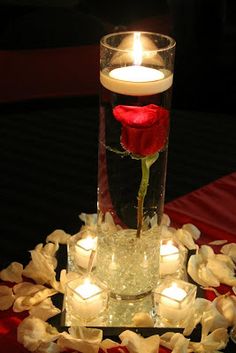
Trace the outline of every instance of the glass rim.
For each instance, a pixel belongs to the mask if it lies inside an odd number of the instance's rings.
[[[146,52],[160,52],[169,50],[175,48],[176,44],[176,43],[175,39],[168,35],[156,32],[142,31],[121,31],[119,32],[115,32],[104,35],[100,40],[100,45],[102,45],[108,49],[112,50],[116,50],[118,52],[126,52],[129,50],[130,52],[130,49],[124,49],[116,48],[111,45],[110,46],[107,42],[107,39],[113,37],[120,35],[126,35],[130,34],[139,33],[148,35],[152,35],[157,37],[161,37],[166,39],[169,40],[169,44],[164,47],[151,50],[143,50]]]

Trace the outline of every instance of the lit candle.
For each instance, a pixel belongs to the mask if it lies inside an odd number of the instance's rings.
[[[178,269],[180,264],[180,253],[178,247],[174,245],[171,241],[166,242],[168,243],[162,243],[160,247],[160,274],[163,275],[167,275],[175,273]]]
[[[102,85],[109,90],[116,93],[127,95],[139,96],[156,94],[165,91],[172,86],[173,80],[173,75],[170,71],[161,69],[161,70],[155,68],[142,65],[143,56],[145,52],[142,48],[141,38],[139,32],[135,32],[134,34],[132,55],[133,57],[133,65],[126,66],[115,68],[110,71],[106,70],[100,72],[100,80]]]
[[[102,295],[101,296],[102,289],[97,285],[93,283],[88,279],[90,278],[86,278],[83,283],[76,287],[74,291],[76,295],[74,295],[74,303],[73,307],[75,311],[75,315],[77,315],[83,320],[88,320],[92,317],[97,317],[102,310],[104,305]]]
[[[166,321],[173,322],[177,323],[182,321],[186,316],[189,306],[186,302],[185,304],[184,301],[185,297],[186,299],[187,293],[183,288],[178,287],[176,283],[173,283],[170,287],[164,288],[160,294],[160,298],[158,312],[159,316]]]
[[[75,256],[77,265],[83,268],[83,269],[87,269],[89,264],[89,260],[92,252],[94,250],[96,250],[97,244],[97,237],[87,236],[87,237],[79,239],[75,245]],[[96,263],[96,254],[93,261],[93,266],[91,267],[95,267]]]

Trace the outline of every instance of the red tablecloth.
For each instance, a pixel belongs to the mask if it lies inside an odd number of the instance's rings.
[[[169,216],[171,220],[174,224],[181,225],[187,223],[192,223],[200,229],[202,233],[199,243],[205,243],[213,240],[222,239],[226,239],[230,242],[236,242],[236,172],[218,179],[218,180],[192,192],[165,205],[165,211]]]
[[[236,238],[236,172],[215,181],[197,190],[166,204],[165,211],[170,217],[173,224],[177,226],[187,223],[192,223],[198,227],[202,233],[199,243],[206,243],[213,240],[220,239],[226,239],[230,242],[235,242]],[[27,352],[16,340],[16,331],[18,325],[27,314],[23,313],[17,314],[9,310],[0,312],[0,353],[14,353]]]

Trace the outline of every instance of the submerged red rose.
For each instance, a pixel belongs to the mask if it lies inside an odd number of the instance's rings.
[[[118,105],[113,110],[114,117],[122,124],[121,143],[124,149],[134,154],[142,156],[148,156],[160,151],[166,145],[169,128],[169,111],[161,107],[154,104],[150,104],[145,106],[132,106]]]

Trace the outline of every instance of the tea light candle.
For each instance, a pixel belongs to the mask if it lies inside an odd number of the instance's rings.
[[[89,261],[92,251],[92,250],[96,250],[97,244],[97,237],[93,237],[88,235],[88,236],[77,241],[77,243],[75,245],[75,252],[77,265],[83,268],[83,269],[87,269],[88,267]],[[96,264],[96,256],[95,254],[93,265],[94,268]]]
[[[162,243],[160,247],[160,274],[163,275],[167,275],[175,273],[178,269],[180,264],[180,253],[178,247],[175,245],[170,241],[166,242],[168,243]]]
[[[75,292],[79,295],[74,298],[76,302],[75,305],[76,310],[78,314],[82,319],[86,319],[92,316],[95,317],[100,313],[103,307],[103,301],[101,295],[101,289],[98,285],[91,283],[89,279],[85,279],[84,283],[83,283],[76,288],[75,287]]]
[[[177,284],[173,283],[170,287],[164,288],[160,294],[160,299],[158,312],[160,316],[161,317],[165,320],[172,322],[178,322],[182,321],[185,317],[187,313],[188,307],[188,305],[183,302],[187,295],[187,293],[184,289],[177,286]]]

